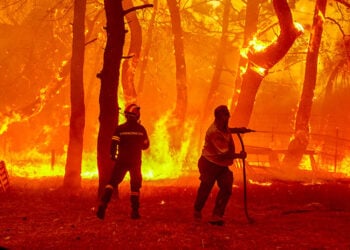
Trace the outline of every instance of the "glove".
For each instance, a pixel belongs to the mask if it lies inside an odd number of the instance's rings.
[[[247,155],[248,154],[244,151],[242,151],[239,153],[239,157],[237,158],[246,159]]]

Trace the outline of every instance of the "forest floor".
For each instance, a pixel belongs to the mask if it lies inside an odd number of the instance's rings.
[[[224,227],[207,224],[217,191],[215,186],[203,212],[203,218],[200,222],[193,219],[193,204],[199,182],[197,177],[191,176],[174,180],[144,181],[141,191],[141,220],[130,220],[129,184],[127,179],[120,185],[119,198],[113,197],[103,222],[95,217],[97,180],[83,180],[81,194],[72,196],[64,193],[60,187],[63,182],[62,178],[29,179],[14,177],[10,178],[11,187],[5,192],[0,193],[0,248],[11,249],[183,249],[344,249],[350,250],[350,180],[326,181],[316,184],[291,181],[272,181],[270,185],[248,184],[248,210],[250,217],[254,219],[253,223],[248,223],[244,211],[242,181],[236,180],[231,199],[226,210]]]

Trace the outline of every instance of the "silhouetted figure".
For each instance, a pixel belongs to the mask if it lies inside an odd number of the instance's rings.
[[[107,206],[110,201],[114,188],[120,183],[122,182],[127,172],[129,171],[131,192],[130,197],[132,211],[131,212],[131,218],[136,219],[140,218],[139,209],[139,200],[140,190],[142,183],[142,175],[141,171],[142,157],[142,150],[149,148],[149,139],[145,128],[139,123],[140,113],[140,107],[135,104],[129,104],[126,108],[124,112],[126,118],[126,122],[118,126],[117,127],[112,138],[111,149],[111,158],[116,161],[112,173],[111,178],[102,195],[100,203],[96,214],[99,219],[104,219]]]
[[[201,212],[216,181],[219,188],[214,207],[212,214],[212,218],[208,222],[214,225],[223,225],[224,223],[223,217],[227,204],[232,193],[233,177],[233,173],[229,168],[235,158],[246,158],[246,152],[235,153],[235,148],[231,133],[228,127],[228,123],[230,116],[228,108],[224,105],[219,105],[214,112],[215,119],[206,132],[205,140],[201,155],[198,162],[200,184],[195,201],[194,208],[194,216],[197,220],[202,218]]]

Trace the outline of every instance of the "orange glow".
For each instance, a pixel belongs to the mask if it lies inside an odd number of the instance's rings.
[[[323,23],[325,21],[325,17],[323,13],[321,12],[323,11],[318,10],[318,14],[317,12],[319,18],[322,20]]]
[[[341,173],[343,173],[348,176],[350,176],[350,156],[346,156],[343,160],[344,161],[340,162],[339,167],[337,171]],[[334,167],[333,168],[334,170]]]
[[[264,51],[270,44],[271,43],[264,42],[258,39],[255,35],[252,40],[250,40],[248,45],[246,48],[242,48],[240,51],[240,55],[244,58],[249,59],[249,54],[253,54],[255,53]],[[251,70],[257,73],[262,76],[265,76],[267,73],[267,69],[260,66],[251,61],[249,61],[248,65]],[[294,22],[294,27],[301,33],[305,32],[303,27],[300,23]],[[240,70],[241,74],[245,73],[247,69],[247,66],[243,67],[241,65]]]
[[[251,54],[255,54],[253,53],[264,51],[268,45],[268,44],[258,40],[256,36],[254,36],[254,37],[249,43],[248,47],[240,49],[240,53],[242,57],[248,59],[248,55]],[[240,66],[240,71],[241,75],[245,73],[247,69],[247,66],[253,71],[257,73],[262,76],[265,76],[267,73],[267,69],[264,68],[258,65],[251,61],[250,61],[247,63],[249,64],[244,67]]]
[[[185,125],[187,133],[183,142],[180,149],[177,151],[172,150],[170,144],[170,136],[167,131],[166,123],[167,123],[171,112],[170,111],[159,119],[155,126],[155,131],[150,137],[151,146],[149,150],[144,153],[143,162],[143,172],[145,179],[159,179],[176,178],[182,175],[183,166],[186,158],[189,146],[190,136],[192,132],[193,128],[187,125]]]
[[[267,69],[264,68],[259,66],[256,64],[252,62],[250,62],[249,65],[250,69],[255,72],[261,76],[265,76],[267,73]]]
[[[273,184],[270,182],[261,182],[250,180],[249,179],[249,183],[252,184],[262,186],[270,186]]]
[[[175,179],[186,174],[187,170],[196,168],[197,161],[199,154],[194,154],[185,162],[189,145],[189,132],[187,135],[187,141],[178,152],[172,151],[169,145],[169,137],[164,126],[168,118],[167,114],[159,120],[156,125],[157,129],[150,137],[153,144],[150,150],[145,152],[143,158],[142,172],[145,180]],[[60,177],[64,176],[65,168],[65,162],[66,158],[65,154],[61,155],[55,157],[54,165],[51,164],[52,156],[49,154],[43,154],[39,153],[35,150],[30,150],[26,155],[20,154],[11,154],[11,158],[7,163],[7,168],[10,176],[30,178],[55,177]],[[83,154],[83,160],[81,177],[85,179],[91,179],[98,178],[96,159],[97,157],[95,153]],[[300,164],[299,169],[311,172],[315,171],[316,176],[318,171],[325,173],[329,172],[329,175],[335,174],[333,165],[325,165],[319,166],[319,169],[312,170],[310,159],[308,156],[304,156]],[[336,173],[350,177],[350,157],[348,156],[337,164]],[[247,163],[247,168],[250,168],[249,164],[258,165],[262,168],[269,168],[268,164],[264,164],[264,162],[256,162],[248,160],[251,158],[248,154]],[[248,178],[249,183],[257,185],[270,186],[271,182],[267,181],[263,182],[259,182]],[[187,169],[183,168],[184,164],[188,164]],[[192,128],[188,128],[190,132]],[[126,179],[130,178],[126,175]]]
[[[255,27],[259,31],[244,49],[240,47],[243,42],[246,1],[231,1],[228,30],[223,34],[224,4],[221,0],[198,1],[181,1],[180,8],[183,33],[187,88],[180,91],[176,85],[176,62],[173,37],[167,1],[158,1],[158,8],[148,8],[137,11],[142,31],[142,45],[140,62],[148,60],[143,69],[137,65],[134,82],[137,92],[137,104],[141,106],[141,121],[149,133],[151,145],[149,149],[143,152],[143,176],[145,180],[172,179],[187,174],[188,170],[197,172],[197,162],[200,151],[190,138],[203,136],[208,124],[195,124],[203,112],[208,97],[212,106],[227,103],[230,108],[232,100],[236,106],[241,89],[236,77],[239,71],[243,74],[251,70],[262,76],[268,75],[259,88],[256,98],[252,98],[254,109],[247,126],[258,131],[277,131],[281,133],[252,133],[244,138],[249,145],[267,149],[288,150],[290,132],[294,130],[295,116],[303,87],[307,46],[314,16],[314,1],[297,1],[297,9],[292,9],[293,17],[301,23],[294,23],[295,29],[304,33],[303,24],[308,32],[296,40],[291,50],[271,71],[249,61],[244,66],[240,66],[239,54],[248,60],[251,54],[264,51],[278,35],[276,18],[271,11],[272,5],[267,9],[265,4],[261,6],[261,14],[272,13]],[[0,40],[2,62],[0,66],[1,87],[0,110],[0,160],[4,160],[11,176],[34,178],[64,175],[70,122],[70,72],[72,32],[72,8],[35,1],[15,1],[15,5],[0,9],[2,36]],[[317,78],[310,120],[313,133],[325,135],[309,144],[315,152],[316,165],[331,177],[334,172],[350,176],[350,138],[348,102],[349,84],[349,65],[343,66],[339,62],[347,59],[343,42],[343,35],[333,22],[326,21],[322,41],[322,51],[319,55]],[[85,31],[86,37],[84,73],[85,130],[84,135],[84,150],[81,177],[86,178],[98,178],[96,147],[99,127],[99,93],[101,85],[96,75],[102,69],[107,35],[105,15],[103,15],[103,0],[98,0],[98,4],[88,4],[88,20]],[[169,125],[173,108],[183,93],[186,94],[185,134],[179,143],[182,147],[174,149]],[[345,28],[347,24],[337,6],[328,5],[327,17],[331,17]],[[122,85],[119,80],[118,98],[120,123],[126,121],[123,113],[126,102],[123,94]],[[260,161],[248,155],[247,165],[269,168],[273,165],[268,159]],[[309,157],[305,155],[298,169],[313,172]],[[127,55],[131,39],[131,31],[127,28],[123,56]],[[346,139],[335,146],[333,129],[340,126],[339,137]],[[317,14],[321,23],[326,18],[320,10]],[[222,35],[227,40],[223,45],[224,51],[220,50]],[[208,96],[211,87],[217,84],[217,89]],[[142,5],[146,1],[136,0],[133,5]],[[212,110],[208,110],[207,120],[212,119]],[[333,154],[339,155],[338,163],[332,159]],[[268,182],[260,184],[250,180],[252,184],[268,186]],[[281,162],[282,153],[278,153],[277,161]],[[153,24],[151,17],[153,12],[156,16]],[[142,90],[140,79],[143,74]],[[327,100],[327,110],[323,107]],[[239,142],[235,140],[237,151]],[[340,72],[341,67],[348,67]],[[51,150],[57,155],[50,155]]]
[[[169,113],[160,118],[158,122],[155,125],[155,130],[150,136],[151,148],[143,153],[143,163],[142,167],[143,177],[146,180],[169,179],[177,178],[184,174],[183,167],[187,154],[189,146],[189,136],[191,135],[193,128],[187,125],[185,140],[179,151],[172,150],[169,143],[170,137],[167,131],[166,123],[167,123],[170,115],[170,111]],[[50,176],[64,176],[66,155],[56,156],[54,166],[51,163],[51,155],[47,154],[41,154],[34,150],[30,150],[26,155],[14,154],[14,158],[12,158],[8,165],[10,176],[14,176],[30,178],[38,178]],[[97,157],[95,153],[83,154],[82,174],[81,172],[82,179],[97,178],[98,174],[96,162]],[[197,156],[193,156],[193,160],[188,160],[186,164],[196,165]]]
[[[248,54],[251,53],[259,52],[264,50],[269,44],[267,43],[265,43],[257,38],[255,35],[252,40],[250,40],[248,45],[246,48],[242,48],[240,51],[241,56],[244,58],[248,58]]]
[[[294,22],[294,26],[299,32],[304,33],[304,27],[302,26],[303,25],[297,22]]]
[[[13,112],[11,117],[7,116],[2,118],[2,123],[0,127],[0,135],[1,135],[5,132],[7,131],[8,127],[8,125],[14,122],[22,121],[21,120],[21,116],[18,114],[14,112]]]

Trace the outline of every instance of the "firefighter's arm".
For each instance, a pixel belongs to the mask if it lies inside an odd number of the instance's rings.
[[[241,151],[241,152],[237,154],[238,153],[234,153],[234,159],[238,158],[243,159],[245,159],[247,157],[247,153],[245,151]]]
[[[145,150],[149,148],[150,144],[150,142],[146,131],[144,128],[144,136],[141,148],[143,149],[141,150]]]
[[[120,137],[116,135],[114,135],[113,134],[112,139],[110,150],[110,156],[112,160],[115,160],[117,158],[118,152],[118,146],[120,141]]]

